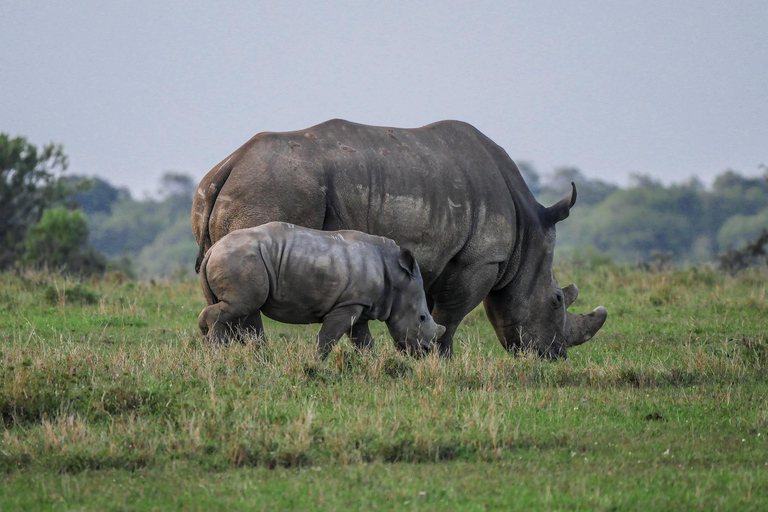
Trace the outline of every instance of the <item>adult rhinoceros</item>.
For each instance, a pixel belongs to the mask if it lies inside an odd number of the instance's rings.
[[[415,130],[368,126],[335,119],[301,131],[258,134],[212,169],[201,181],[194,198],[191,221],[200,252],[198,267],[208,247],[231,231],[278,220],[316,229],[331,230],[353,229],[390,238],[413,251],[419,263],[429,307],[436,322],[447,328],[437,343],[442,355],[452,356],[454,333],[464,316],[481,302],[501,344],[508,350],[533,349],[546,358],[566,357],[566,348],[588,341],[602,326],[608,314],[602,305],[587,315],[575,315],[565,311],[579,293],[574,285],[561,289],[552,272],[556,223],[566,218],[576,199],[575,185],[569,195],[551,207],[543,207],[532,196],[517,167],[504,150],[471,125],[456,121],[441,121]]]

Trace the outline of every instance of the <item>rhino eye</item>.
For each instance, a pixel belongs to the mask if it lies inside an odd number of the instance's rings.
[[[426,315],[423,314],[419,316],[420,323],[421,322],[425,322],[426,320]]]
[[[562,304],[563,300],[563,296],[559,293],[555,293],[555,299],[552,303],[552,307],[555,309],[559,308]]]

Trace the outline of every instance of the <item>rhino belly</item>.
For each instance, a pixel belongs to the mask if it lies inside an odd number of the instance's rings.
[[[309,307],[305,304],[288,303],[281,301],[268,300],[261,309],[261,312],[270,319],[283,323],[290,324],[306,324],[321,323],[324,315],[321,316],[318,312]]]

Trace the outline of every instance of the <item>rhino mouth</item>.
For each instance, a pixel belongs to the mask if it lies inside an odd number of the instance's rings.
[[[514,338],[506,347],[507,351],[515,355],[526,353],[532,353],[544,359],[552,361],[560,359],[567,360],[567,339],[562,335],[557,333],[550,337],[548,342],[542,341],[546,338],[539,336],[530,334],[524,331],[519,325],[513,328],[516,334]]]
[[[429,354],[432,350],[434,345],[430,342],[424,342],[412,345],[407,343],[399,342],[394,344],[399,353],[410,356],[416,359],[422,358]]]
[[[409,355],[417,359],[424,357],[437,348],[437,342],[445,331],[445,327],[438,324],[438,330],[430,337],[426,337],[420,327],[415,330],[407,329],[403,336],[392,336],[396,350],[400,353]]]

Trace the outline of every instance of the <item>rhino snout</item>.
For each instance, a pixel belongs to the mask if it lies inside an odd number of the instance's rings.
[[[435,323],[434,335],[420,336],[420,347],[423,352],[430,352],[434,346],[434,345],[444,334],[446,330],[444,326]]]
[[[567,360],[567,350],[565,346],[558,346],[556,347],[552,347],[547,351],[543,353],[540,353],[540,356],[551,361],[560,360]]]
[[[420,309],[401,311],[396,315],[390,316],[386,323],[398,351],[411,353],[417,357],[431,351],[436,341],[443,336],[446,331],[445,327],[436,323],[427,310],[425,300]],[[423,295],[423,291],[419,286],[418,291]]]
[[[443,325],[437,324],[431,316],[427,315],[426,319],[421,323],[419,331],[419,336],[426,339],[430,341],[436,340],[443,336],[446,330],[446,329]]]

